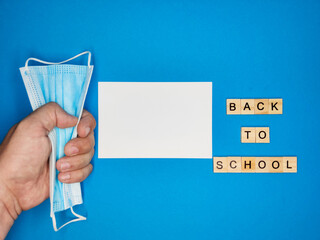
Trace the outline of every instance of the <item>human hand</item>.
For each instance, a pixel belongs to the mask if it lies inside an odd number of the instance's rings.
[[[49,163],[48,161],[51,150],[51,145],[48,134],[54,127],[64,128],[76,126],[77,118],[68,114],[56,103],[48,103],[35,111],[19,123],[11,128],[0,147],[0,239],[4,238],[8,232],[14,221],[23,210],[27,210],[38,205],[49,197]],[[78,137],[68,142],[65,147],[64,151],[66,156],[57,161],[56,166],[60,172],[58,178],[61,182],[68,183],[80,182],[87,178],[92,170],[92,166],[90,162],[94,154],[94,130],[96,123],[92,115],[88,111],[84,110],[77,129],[78,133]]]

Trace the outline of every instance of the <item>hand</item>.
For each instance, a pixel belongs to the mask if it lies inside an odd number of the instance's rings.
[[[48,134],[54,127],[63,128],[76,126],[77,118],[68,114],[56,103],[48,103],[35,111],[22,121],[11,128],[0,147],[0,239],[4,238],[15,220],[22,210],[27,210],[38,205],[49,197],[49,165],[48,161],[51,150],[51,145]],[[78,138],[73,139],[66,144],[64,151],[66,156],[57,161],[56,166],[60,172],[58,178],[61,182],[68,183],[80,182],[87,178],[92,170],[92,166],[90,162],[94,154],[94,129],[96,124],[95,120],[91,114],[84,110],[77,129],[78,133]]]

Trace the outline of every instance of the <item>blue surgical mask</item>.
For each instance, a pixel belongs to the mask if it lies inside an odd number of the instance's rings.
[[[29,58],[26,62],[25,67],[21,67],[20,70],[28,95],[31,105],[34,110],[49,102],[56,102],[68,113],[74,116],[78,117],[78,123],[82,114],[84,104],[92,73],[94,66],[90,65],[91,57],[91,53],[87,51],[67,60],[57,63],[48,62],[33,58]],[[56,161],[64,156],[64,148],[67,142],[73,138],[77,137],[77,124],[75,127],[63,129],[55,128],[49,134],[52,146],[52,151],[49,159],[50,177],[50,207],[51,205],[50,215],[52,219],[54,230],[57,231],[71,222],[86,220],[85,217],[75,212],[73,207],[83,203],[80,183],[75,183],[71,184],[61,183],[58,179],[58,172],[56,168]],[[85,54],[88,54],[88,65],[76,65],[62,64]],[[65,211],[70,212],[73,217],[67,221],[65,219],[63,225],[57,228],[56,214],[61,215]],[[27,66],[30,60],[36,61],[45,64],[49,64],[46,66]]]

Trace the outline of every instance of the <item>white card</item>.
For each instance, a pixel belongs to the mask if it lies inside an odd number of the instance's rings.
[[[99,82],[98,98],[99,110],[99,124],[98,157],[101,158],[212,158],[212,82]]]

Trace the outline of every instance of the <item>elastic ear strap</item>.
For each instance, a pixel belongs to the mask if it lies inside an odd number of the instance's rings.
[[[77,218],[70,221],[64,224],[58,228],[57,227],[55,215],[55,213],[52,213],[52,219],[54,231],[56,231],[56,232],[60,230],[60,229],[73,222],[81,221],[86,220],[86,217],[84,217],[74,212],[73,207],[70,208],[70,209],[73,215],[77,217]]]
[[[28,63],[30,60],[39,62],[45,64],[61,64],[72,60],[85,54],[88,54],[88,66],[90,66],[91,60],[91,53],[90,51],[87,51],[83,52],[73,57],[63,61],[59,62],[49,62],[45,61],[35,58],[28,58],[25,64],[26,69],[28,67]]]

